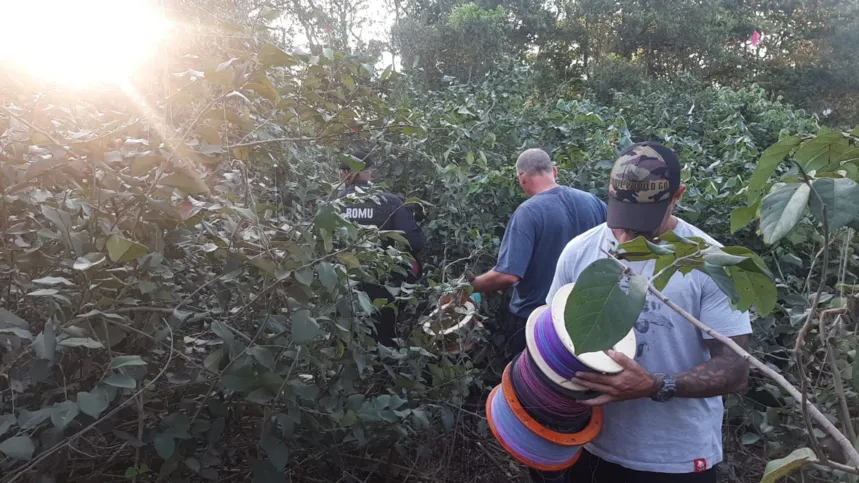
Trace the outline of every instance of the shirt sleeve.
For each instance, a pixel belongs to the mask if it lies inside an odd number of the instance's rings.
[[[531,260],[534,249],[534,233],[533,224],[524,211],[517,210],[513,215],[507,226],[503,237],[498,259],[494,270],[498,272],[513,275],[523,279]]]
[[[393,196],[391,202],[393,210],[391,218],[391,229],[404,232],[406,238],[409,242],[411,248],[412,254],[418,254],[424,249],[425,243],[425,239],[421,229],[417,224],[410,209],[399,200],[400,199]]]
[[[703,277],[701,301],[699,320],[719,333],[728,337],[733,337],[752,333],[749,314],[732,308],[728,297],[715,283],[711,278],[699,272],[699,276]],[[713,339],[709,335],[701,333],[704,339]]]

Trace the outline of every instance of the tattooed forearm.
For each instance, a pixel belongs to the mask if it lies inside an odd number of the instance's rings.
[[[677,391],[675,396],[690,398],[702,398],[718,396],[743,390],[747,384],[749,372],[749,363],[725,345],[715,340],[706,340],[711,355],[711,359],[689,371],[675,375]],[[742,348],[748,350],[749,336],[739,336],[731,338]]]

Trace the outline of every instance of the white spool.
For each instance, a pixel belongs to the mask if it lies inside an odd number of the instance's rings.
[[[431,336],[437,337],[441,337],[449,335],[467,326],[473,319],[473,315],[475,310],[475,306],[470,300],[465,302],[461,305],[467,310],[467,313],[457,324],[438,333],[432,330],[432,322],[440,315],[438,314],[448,308],[452,304],[448,303],[438,308],[431,313],[422,327],[425,333]]]

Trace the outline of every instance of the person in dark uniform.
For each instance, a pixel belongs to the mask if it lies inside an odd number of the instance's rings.
[[[374,197],[368,196],[347,206],[343,213],[344,217],[355,223],[365,226],[375,226],[382,230],[402,231],[409,244],[409,252],[413,258],[409,276],[404,279],[393,274],[388,281],[397,285],[404,281],[415,283],[421,276],[421,267],[418,257],[425,244],[424,236],[411,211],[399,197],[383,191]],[[346,163],[340,166],[341,179],[345,187],[339,194],[339,199],[356,193],[356,189],[369,190],[373,175],[374,157],[369,150],[355,150],[350,154],[365,164],[360,172],[354,172]],[[375,313],[374,318],[377,323],[377,341],[387,346],[394,346],[393,340],[396,336],[397,310],[386,305]],[[367,293],[371,300],[384,299],[390,304],[395,300],[384,286],[384,280],[378,283],[362,283],[358,288]],[[386,247],[391,242],[385,241]]]

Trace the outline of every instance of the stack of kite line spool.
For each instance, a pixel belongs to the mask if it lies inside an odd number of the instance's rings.
[[[550,306],[542,306],[531,313],[526,326],[527,348],[510,362],[504,370],[501,383],[492,390],[486,404],[486,413],[491,431],[503,448],[518,461],[534,469],[545,471],[561,471],[573,465],[579,457],[581,446],[593,440],[602,429],[603,419],[602,408],[589,406],[580,402],[599,395],[570,381],[577,372],[618,373],[623,369],[603,352],[597,352],[575,355],[573,344],[566,330],[563,315],[573,284],[568,284],[558,290]],[[631,329],[629,333],[613,348],[633,359],[637,345]]]

